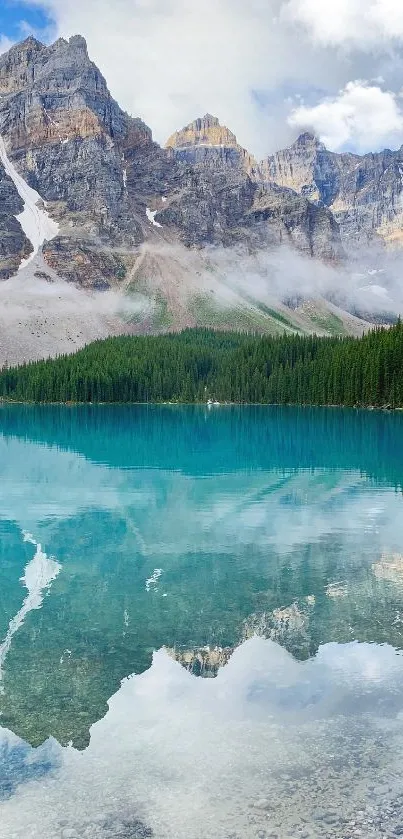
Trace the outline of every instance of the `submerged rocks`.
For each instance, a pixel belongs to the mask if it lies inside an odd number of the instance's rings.
[[[385,580],[399,585],[403,585],[403,555],[398,553],[389,555],[384,553],[379,561],[373,565],[373,571],[376,578],[380,580]]]
[[[85,822],[75,822],[70,826],[61,827],[60,839],[150,839],[154,835],[152,829],[145,824],[138,818],[129,818],[121,817],[117,815],[102,817],[101,815],[97,821]]]

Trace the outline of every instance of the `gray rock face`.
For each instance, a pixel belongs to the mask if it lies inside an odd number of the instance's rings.
[[[126,244],[137,244],[142,238],[140,228],[133,218],[123,176],[123,152],[143,143],[151,143],[151,131],[139,120],[133,120],[121,110],[109,94],[104,78],[89,59],[84,39],[76,37],[67,42],[61,39],[49,48],[30,38],[0,58],[0,132],[6,140],[10,157],[31,186],[47,201],[62,204],[53,208],[54,214],[63,221],[66,213],[74,217],[68,220],[77,228],[83,228],[104,240],[122,241]]]
[[[260,187],[250,213],[256,221],[264,220],[267,226],[267,234],[271,236],[272,244],[288,244],[311,256],[331,261],[343,258],[344,254],[340,239],[339,226],[330,212],[324,206],[316,205],[304,197],[299,196],[290,189],[279,188],[275,185]]]
[[[372,240],[396,246],[403,244],[403,148],[395,152],[388,150],[378,153],[361,156],[353,154],[338,154],[330,152],[312,135],[302,134],[290,148],[283,150],[268,158],[261,166],[262,180],[273,182],[283,187],[287,187],[328,208],[339,225],[344,245],[348,249],[350,245],[365,244]]]
[[[22,259],[28,257],[31,252],[32,248],[16,218],[18,214],[22,212],[24,205],[12,181],[6,173],[3,167],[0,163],[0,279],[7,279],[17,272]]]
[[[129,117],[110,96],[104,77],[89,59],[85,40],[77,36],[46,47],[31,37],[0,57],[0,132],[6,143],[8,155],[17,169],[46,202],[50,213],[60,224],[60,237],[44,246],[44,256],[52,268],[71,281],[98,288],[109,285],[125,252],[133,250],[147,238],[181,242],[190,247],[214,244],[226,246],[241,241],[248,245],[278,243],[285,240],[308,253],[325,258],[335,258],[342,252],[337,229],[328,210],[311,207],[307,200],[287,190],[263,187],[256,160],[237,144],[236,136],[209,114],[172,136],[165,150],[153,142],[150,129],[140,120]],[[153,226],[146,215],[146,207],[157,211]]]
[[[26,238],[18,221],[11,215],[0,211],[0,280],[11,278],[18,270],[23,259],[27,258],[32,251],[32,247]]]
[[[122,257],[112,249],[97,247],[91,239],[58,236],[44,244],[43,251],[44,257],[48,266],[62,275],[65,280],[73,283],[77,282],[77,272],[79,272],[81,288],[92,288],[98,291],[105,291],[118,284],[126,275],[126,265]]]
[[[198,165],[181,172],[179,188],[170,198],[164,209],[159,212],[156,218],[162,225],[176,228],[181,239],[187,246],[201,246],[212,243],[226,246],[240,240],[247,240],[250,234],[251,219],[249,215],[258,186],[246,175],[237,169],[228,171],[222,166],[215,169]]]
[[[341,260],[347,250],[372,240],[401,246],[403,239],[403,150],[370,155],[333,154],[310,134],[303,134],[294,144],[258,165],[252,156],[239,145],[234,134],[209,113],[169,137],[165,150],[153,142],[151,131],[139,118],[132,118],[122,110],[109,93],[105,79],[89,57],[84,39],[78,36],[46,46],[31,37],[0,57],[0,132],[14,166],[47,203],[48,211],[59,222],[60,236],[44,245],[44,257],[50,267],[72,282],[103,290],[124,278],[139,245],[149,238],[152,243],[180,242],[189,247],[242,244],[249,248],[287,243],[308,255],[328,260]],[[0,208],[2,239],[0,250],[0,278],[12,275],[31,248],[15,218],[23,205],[11,181],[0,170]]]
[[[14,217],[23,211],[24,205],[13,182],[5,170],[3,165],[0,162],[0,200],[2,211],[6,213],[11,213]]]
[[[229,245],[242,241],[255,246],[277,245],[285,242],[313,256],[329,259],[339,258],[343,255],[337,223],[326,208],[315,206],[292,190],[263,182],[262,173],[253,157],[237,143],[235,135],[219,123],[218,119],[208,114],[203,118],[196,120],[170,137],[167,144],[177,162],[189,164],[188,180],[182,175],[182,191],[157,218],[164,223],[176,225],[182,232],[182,239],[188,246],[211,242]]]
[[[181,130],[174,133],[167,141],[166,148],[171,149],[176,160],[193,165],[199,165],[211,167],[222,166],[229,168],[241,169],[254,179],[258,177],[259,171],[257,162],[251,154],[237,143],[237,138],[226,126],[222,126],[217,118],[207,113],[203,118],[199,118]]]

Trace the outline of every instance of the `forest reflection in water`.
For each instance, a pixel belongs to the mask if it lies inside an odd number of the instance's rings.
[[[403,416],[327,409],[127,407],[82,408],[2,406],[0,416],[0,807],[8,837],[135,837],[199,837],[331,836],[394,836],[399,827],[402,748],[403,525],[401,483],[403,475]],[[217,678],[198,679],[194,672]]]

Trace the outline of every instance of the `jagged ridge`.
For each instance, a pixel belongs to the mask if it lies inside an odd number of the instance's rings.
[[[44,256],[49,265],[67,279],[87,286],[106,287],[117,282],[134,261],[124,255],[147,239],[179,240],[187,246],[211,244],[230,245],[240,241],[266,245],[288,240],[309,254],[329,258],[340,256],[341,251],[337,228],[324,208],[309,209],[305,199],[292,199],[298,211],[289,216],[290,192],[262,186],[254,159],[236,143],[236,136],[210,115],[194,122],[171,140],[167,149],[161,149],[152,139],[151,131],[141,120],[129,117],[112,98],[102,75],[89,58],[86,43],[79,35],[68,40],[60,39],[48,47],[30,37],[0,58],[0,129],[10,158],[18,170],[49,205],[50,211],[60,224],[60,236],[44,247]],[[147,207],[158,213],[154,221],[163,227],[150,226],[146,213]],[[112,248],[121,250],[121,259],[111,261],[107,253]],[[261,212],[264,204],[263,191],[267,194],[271,212]]]
[[[322,143],[310,134],[306,133],[298,138],[292,146],[267,158],[261,166],[262,179],[292,189],[315,203],[320,203],[329,208],[340,227],[344,247],[348,250],[358,244],[365,245],[369,242],[376,241],[381,244],[399,246],[403,245],[403,147],[396,151],[387,150],[362,156],[350,153],[339,154],[328,151]]]
[[[153,141],[151,130],[138,118],[129,117],[111,96],[104,78],[89,57],[85,39],[77,36],[47,46],[30,37],[0,57],[0,132],[13,165],[30,186],[42,197],[51,216],[59,223],[59,234],[44,244],[40,271],[90,290],[104,291],[111,288],[148,295],[163,309],[158,328],[194,325],[206,316],[205,299],[201,306],[197,279],[201,263],[198,255],[206,246],[243,247],[247,253],[256,253],[284,243],[309,256],[336,263],[345,257],[339,226],[346,247],[353,238],[374,236],[399,243],[401,178],[399,153],[386,152],[382,155],[333,155],[311,135],[303,134],[293,146],[259,164],[237,141],[236,135],[209,113],[173,134],[163,149]],[[12,276],[31,249],[16,217],[22,209],[20,197],[0,166],[0,222],[3,233],[0,255],[0,278]],[[285,313],[278,303],[279,323],[269,314],[263,327],[276,332],[286,320],[287,328],[329,331],[321,312],[316,321],[299,308]],[[234,320],[217,307],[208,323],[212,325],[234,325]],[[339,330],[360,331],[360,322],[350,318]],[[237,314],[247,303],[248,296],[237,298]],[[145,321],[140,328],[156,329],[155,320]],[[261,327],[261,310],[253,323]],[[238,254],[234,251],[234,269],[238,266]],[[240,321],[250,327],[249,315]]]

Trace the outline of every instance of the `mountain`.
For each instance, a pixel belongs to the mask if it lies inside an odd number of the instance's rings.
[[[361,156],[349,153],[339,154],[328,151],[318,139],[308,133],[303,133],[292,146],[269,157],[262,163],[260,169],[263,180],[291,189],[315,203],[330,209],[339,226],[344,247],[347,251],[358,245],[366,246],[370,242],[395,246],[403,246],[403,147],[397,151],[386,150]]]
[[[28,257],[32,250],[32,246],[24,233],[16,216],[23,212],[24,203],[10,178],[5,171],[4,167],[0,165],[0,279],[4,279],[15,274],[23,260]]]
[[[140,121],[129,118],[111,98],[102,75],[89,60],[85,40],[77,36],[68,42],[61,39],[48,48],[31,37],[0,58],[0,131],[6,146],[8,157],[28,184],[40,194],[60,228],[59,235],[43,246],[45,261],[67,279],[85,284],[107,284],[108,277],[120,270],[119,258],[110,254],[110,247],[135,246],[142,241],[142,231],[129,200],[123,177],[125,154],[130,159],[137,149],[148,148],[152,143],[150,130]]]
[[[238,143],[235,134],[209,113],[174,133],[162,149],[142,120],[125,113],[109,93],[106,81],[89,56],[85,39],[77,35],[46,46],[31,36],[0,57],[0,280],[0,308],[0,363],[71,351],[95,338],[123,331],[148,332],[198,325],[279,333],[285,330],[329,334],[361,333],[367,325],[339,291],[350,283],[345,260],[350,241],[373,238],[399,243],[400,196],[399,153],[386,152],[382,155],[333,155],[310,135],[304,135],[290,148],[260,163]],[[372,312],[372,301],[363,310]]]
[[[63,39],[48,47],[30,37],[0,58],[0,129],[10,160],[29,185],[42,197],[60,228],[59,235],[44,247],[45,261],[64,278],[86,286],[105,287],[124,272],[126,266],[125,249],[138,246],[163,226],[168,234],[188,246],[210,244],[228,245],[245,240],[280,242],[287,236],[312,255],[332,258],[340,249],[337,227],[326,210],[308,206],[306,200],[272,186],[262,187],[252,178],[252,158],[240,150],[233,135],[210,116],[194,124],[193,157],[162,149],[153,141],[150,129],[139,119],[130,118],[111,97],[104,78],[89,58],[84,38],[76,35],[67,42]],[[209,144],[209,151],[221,144],[240,157],[234,165],[229,165],[226,153],[214,172],[199,155],[202,142]],[[157,214],[152,218],[154,230],[150,231],[150,212]]]
[[[172,149],[175,159],[193,165],[199,164],[216,165],[224,165],[233,168],[240,168],[253,178],[259,177],[259,170],[258,163],[251,154],[237,143],[237,138],[226,126],[222,126],[217,118],[207,113],[205,116],[194,121],[181,130],[175,132],[168,140],[166,144],[166,149]]]

